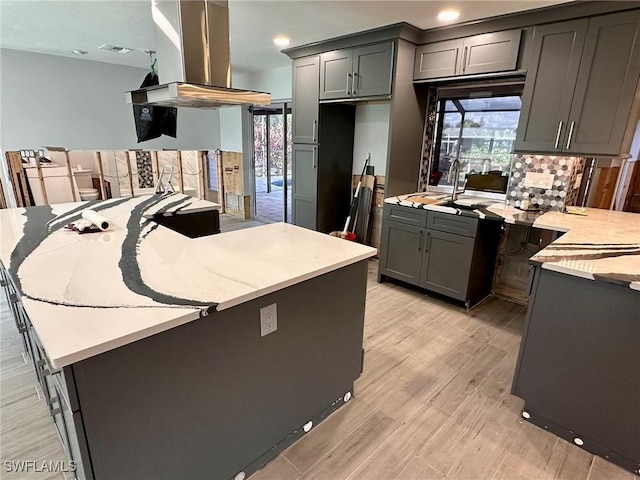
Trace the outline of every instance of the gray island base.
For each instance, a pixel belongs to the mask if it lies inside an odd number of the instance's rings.
[[[63,369],[72,403],[79,411],[74,413],[86,438],[84,469],[87,478],[106,479],[228,479],[243,471],[248,476],[272,459],[304,433],[303,426],[310,421],[315,425],[343,403],[345,394],[353,391],[353,382],[361,374],[367,264],[365,260],[228,309],[76,363]],[[277,302],[277,331],[260,337],[259,309]]]
[[[592,453],[602,457],[640,476],[640,347],[640,293],[626,286],[600,282],[555,272],[536,266],[534,273],[527,317],[512,389],[513,394],[525,400],[523,415],[525,419]]]

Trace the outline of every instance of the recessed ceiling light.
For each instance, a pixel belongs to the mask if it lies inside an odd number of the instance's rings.
[[[273,43],[278,46],[283,47],[287,47],[290,43],[290,39],[287,37],[282,36],[278,36],[273,39]]]
[[[438,15],[438,20],[445,22],[453,21],[459,18],[460,14],[460,12],[456,10],[450,9],[446,9],[448,10],[442,10]]]
[[[89,53],[88,51],[81,50],[75,49],[77,50],[72,50],[72,53],[79,55],[85,55]]]
[[[98,47],[98,48],[102,50],[111,51],[111,52],[123,54],[130,53],[133,49],[125,47],[116,46],[109,44],[104,44]]]

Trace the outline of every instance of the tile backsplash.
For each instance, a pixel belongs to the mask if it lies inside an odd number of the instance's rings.
[[[531,207],[540,208],[546,210],[563,210],[565,206],[575,204],[578,194],[585,163],[585,159],[581,157],[574,157],[522,154],[514,154],[512,163],[509,187],[507,193],[507,203],[514,206],[519,207],[523,199],[528,198]],[[549,189],[533,188],[524,186],[525,175],[529,172],[545,173],[554,175],[553,186]]]

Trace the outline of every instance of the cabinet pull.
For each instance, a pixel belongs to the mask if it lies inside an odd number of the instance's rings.
[[[350,83],[351,73],[347,73],[346,88],[346,94],[349,95],[351,94],[350,89]]]
[[[418,251],[421,251],[423,242],[423,233],[425,233],[421,230],[419,234],[418,249]]]
[[[7,286],[7,282],[4,280],[0,280],[0,287],[5,287]]]
[[[572,121],[570,126],[569,131],[566,147],[567,150],[570,149],[571,142],[575,124],[575,121]]]
[[[356,95],[357,83],[357,78],[358,74],[355,72],[353,72],[352,75],[352,95]]]
[[[464,74],[466,69],[467,53],[467,51],[468,47],[466,45],[464,48],[463,57],[463,61],[462,63],[463,69],[462,73]]]
[[[563,124],[563,121],[561,120],[558,125],[557,133],[556,136],[554,144],[554,148],[557,149],[559,145],[559,142],[562,128]]]
[[[316,147],[313,147],[313,157],[312,164],[314,169],[315,169],[317,165],[316,156]]]
[[[313,142],[316,142],[317,140],[317,121],[315,118],[312,123],[312,138]]]

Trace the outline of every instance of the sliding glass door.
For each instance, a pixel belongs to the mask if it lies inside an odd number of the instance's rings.
[[[253,172],[255,192],[254,199],[254,216],[265,221],[276,222],[291,222],[291,146],[292,142],[291,129],[291,107],[286,103],[263,108],[254,108],[253,113]]]

